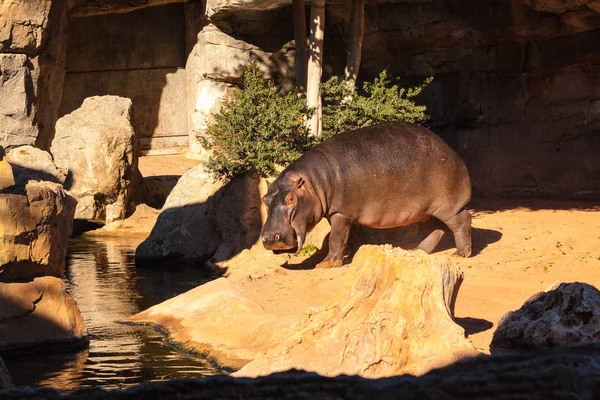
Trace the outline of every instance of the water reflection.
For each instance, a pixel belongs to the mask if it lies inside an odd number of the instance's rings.
[[[102,241],[77,239],[70,242],[67,258],[67,270],[65,278],[68,289],[79,305],[88,329],[90,340],[89,348],[74,354],[43,354],[41,350],[33,354],[12,355],[4,358],[17,386],[31,386],[50,385],[62,390],[72,390],[83,387],[98,386],[113,388],[129,386],[140,382],[185,377],[202,377],[224,372],[207,361],[181,353],[164,343],[164,337],[149,328],[118,323],[129,316],[205,282],[206,278],[200,271],[191,269],[181,271],[149,270],[136,270],[134,263],[134,252],[140,240],[136,238],[102,239]]]

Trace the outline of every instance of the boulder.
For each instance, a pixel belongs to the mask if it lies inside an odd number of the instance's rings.
[[[7,159],[12,167],[15,178],[16,184],[22,186],[26,185],[29,180],[43,181],[47,181],[64,184],[66,177],[66,173],[58,169],[54,163],[51,155],[47,152],[29,145],[26,145],[11,149],[7,155]]]
[[[223,102],[242,81],[243,67],[251,61],[255,61],[266,77],[273,78],[283,90],[290,90],[294,87],[293,79],[294,50],[292,25],[280,24],[279,21],[286,20],[292,21],[291,8],[285,8],[255,14],[241,10],[236,11],[231,18],[214,15],[210,23],[198,27],[197,35],[188,39],[192,47],[186,63],[187,89],[187,105],[188,125],[190,132],[190,146],[188,155],[193,158],[206,159],[209,154],[202,148],[201,139],[206,131],[212,114],[218,112]],[[218,10],[223,11],[226,2],[215,2]],[[211,15],[210,5],[207,5],[207,13]],[[231,7],[239,6],[228,2]]]
[[[245,366],[233,375],[238,376],[261,376],[294,368],[312,371],[324,376],[357,375],[372,378],[406,374],[421,375],[433,369],[448,365],[460,359],[479,354],[465,338],[464,329],[453,321],[454,301],[463,276],[459,269],[451,264],[430,256],[421,251],[411,252],[389,246],[362,246],[354,257],[347,280],[336,296],[327,304],[315,310],[309,310],[292,336]]]
[[[0,351],[33,345],[60,342],[75,342],[84,341],[87,337],[87,331],[81,314],[75,301],[67,292],[65,284],[60,279],[52,277],[41,277],[27,283],[0,283]]]
[[[72,223],[77,201],[65,192],[61,185],[56,183],[31,181],[24,187],[15,187],[0,193],[0,268],[0,281],[10,281],[20,279],[30,280],[38,276],[46,275],[61,276],[64,272],[67,243],[72,231]]]
[[[69,1],[37,0],[8,0],[0,2],[0,54],[0,65],[0,140],[0,144],[14,146],[35,143],[38,147],[47,149],[54,134],[54,128],[61,99],[63,82],[65,73],[66,47],[66,12]]]
[[[187,263],[201,263],[212,258],[216,261],[221,261],[229,258],[243,249],[251,247],[258,239],[262,225],[260,207],[259,180],[248,176],[237,177],[228,182],[217,180],[210,174],[205,171],[203,165],[199,165],[185,172],[169,195],[150,235],[136,250],[136,261],[169,259]]]
[[[33,116],[31,108],[34,100],[27,89],[33,85],[28,59],[26,55],[20,54],[0,54],[0,144],[6,147],[9,146],[34,143],[38,132],[33,120]]]
[[[56,125],[56,135],[52,143],[51,150],[57,168],[68,171],[64,186],[78,201],[75,218],[94,222],[107,223],[125,218],[135,181],[139,173],[137,166],[138,158],[135,134],[131,124],[132,100],[115,96],[97,96],[86,99],[80,108],[60,118]]]
[[[50,11],[53,1],[51,0],[25,0],[19,1],[10,0],[0,3],[0,52],[15,53],[19,52],[34,56],[43,44],[46,37]]]
[[[576,345],[596,342],[600,342],[600,291],[595,287],[585,283],[573,282],[575,283],[561,283],[559,286],[533,296],[518,310],[509,313],[502,318],[494,334],[490,347],[491,353],[504,353],[525,352],[544,347],[554,347]]]
[[[189,349],[196,352],[207,353],[221,364],[238,369],[270,348],[275,347],[282,338],[292,334],[291,329],[295,321],[265,312],[259,304],[241,294],[239,290],[225,278],[219,278],[159,304],[129,318],[130,322],[154,324],[169,332],[170,338],[178,343],[182,343]]]
[[[0,191],[4,189],[8,188],[14,185],[15,181],[11,165],[9,164],[4,150],[2,146],[0,146]]]

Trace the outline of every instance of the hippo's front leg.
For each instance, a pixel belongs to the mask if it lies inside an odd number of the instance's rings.
[[[324,268],[341,267],[345,250],[347,246],[352,223],[351,219],[341,214],[335,214],[329,218],[331,229],[329,239],[329,252],[323,261],[315,266],[317,268]]]

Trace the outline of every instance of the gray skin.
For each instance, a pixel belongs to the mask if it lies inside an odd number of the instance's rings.
[[[401,122],[389,122],[339,134],[314,147],[286,168],[270,186],[263,200],[268,208],[268,217],[261,234],[264,247],[270,250],[288,250],[301,249],[307,233],[324,217],[330,221],[329,253],[317,267],[326,268],[341,266],[352,224],[382,229],[429,221],[434,217],[446,224],[454,234],[458,256],[469,257],[471,253],[471,216],[465,208],[471,197],[471,184],[467,169],[461,158],[438,136],[422,126]],[[438,228],[421,242],[418,248],[430,253],[435,249],[444,232]]]

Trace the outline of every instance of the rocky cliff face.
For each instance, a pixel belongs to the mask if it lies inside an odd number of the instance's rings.
[[[432,75],[436,78],[422,94],[421,101],[427,105],[431,115],[430,126],[460,152],[470,169],[475,192],[493,195],[595,198],[600,194],[600,112],[600,8],[598,0],[483,0],[475,2],[464,0],[383,1],[367,1],[361,77],[370,79],[385,68],[409,85]],[[293,38],[291,26],[291,0],[196,0],[186,2],[183,9],[185,60],[180,60],[177,83],[169,83],[167,75],[157,77],[164,86],[159,109],[179,112],[176,123],[159,113],[157,121],[169,121],[168,125],[155,124],[163,131],[172,134],[185,129],[190,137],[190,151],[203,154],[196,137],[203,135],[209,116],[239,79],[242,65],[252,58],[261,61],[265,71],[277,77],[287,86],[293,75]],[[0,88],[0,145],[34,143],[45,148],[52,138],[64,75],[67,20],[104,14],[106,24],[110,24],[110,14],[127,12],[140,8],[178,2],[173,0],[132,0],[124,1],[70,0],[19,1],[7,0],[2,3],[0,21],[0,66],[2,81]],[[336,0],[327,3],[325,54],[325,74],[342,74],[348,37],[349,3]],[[169,103],[171,97],[179,102],[185,97],[186,107]],[[102,87],[122,87],[116,82],[102,82]],[[138,55],[142,50],[133,43],[129,51]],[[141,104],[158,101],[141,98],[133,101]],[[170,96],[173,86],[181,96]],[[148,80],[148,88],[157,85]]]

